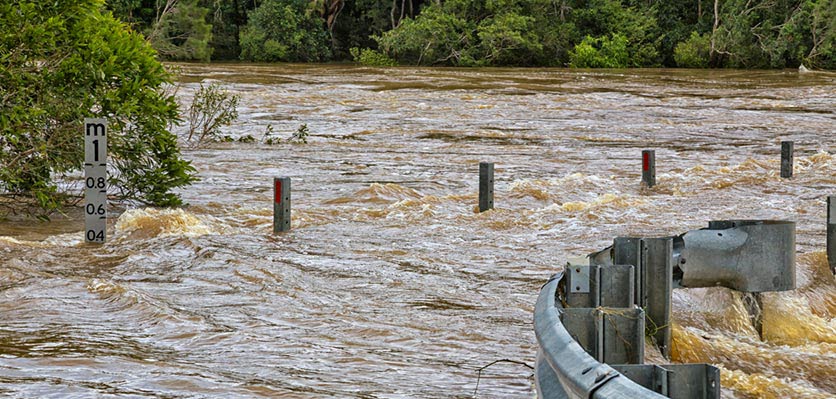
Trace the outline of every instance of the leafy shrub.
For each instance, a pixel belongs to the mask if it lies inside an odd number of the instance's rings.
[[[696,32],[692,32],[690,38],[683,42],[678,43],[674,50],[674,58],[677,66],[685,68],[704,68],[708,67],[710,56],[710,39],[708,34],[700,35]]]
[[[610,38],[604,37],[594,38],[590,36],[586,36],[583,41],[575,46],[574,50],[570,51],[570,66],[574,68],[624,68],[629,66],[629,57],[627,47],[627,38],[620,34],[615,34]]]
[[[489,65],[527,65],[540,58],[543,51],[542,39],[536,31],[539,21],[533,14],[534,10],[523,10],[522,4],[534,7],[534,3],[509,1],[461,0],[449,0],[444,2],[431,2],[416,18],[403,20],[396,28],[374,37],[382,51],[400,62],[422,65],[484,66]]]
[[[354,62],[367,66],[385,67],[398,66],[397,62],[385,54],[378,51],[366,48],[362,49],[354,47],[349,50]]]
[[[182,200],[170,190],[192,183],[194,170],[189,163],[181,158],[176,138],[167,128],[179,119],[177,103],[162,87],[171,83],[171,77],[155,58],[155,53],[143,37],[101,10],[101,0],[62,1],[21,0],[0,3],[0,146],[0,195],[33,199],[42,214],[58,209],[69,192],[60,192],[58,183],[67,181],[68,175],[80,172],[83,162],[81,123],[84,117],[105,117],[109,124],[109,184],[115,196],[159,206],[179,205]]]
[[[241,97],[236,94],[231,94],[221,89],[218,84],[213,83],[208,86],[201,85],[195,95],[189,110],[188,119],[189,127],[187,141],[192,142],[195,147],[199,146],[209,141],[219,141],[219,131],[221,127],[229,125],[238,118],[237,107]]]
[[[314,3],[303,0],[265,0],[259,7],[249,13],[249,19],[247,24],[240,33],[241,59],[250,61],[267,62],[283,61],[288,62],[313,62],[327,60],[330,56],[330,49],[328,45],[328,35],[324,28],[323,21],[314,14],[309,8]]]
[[[403,20],[398,27],[372,38],[377,41],[381,50],[401,63],[407,63],[417,65],[472,65],[475,60],[473,56],[475,39],[473,33],[476,29],[476,23],[468,20],[444,9],[442,3],[432,3],[415,18]]]
[[[272,125],[268,124],[265,129],[265,130],[264,134],[262,138],[262,142],[265,144],[270,145],[278,144],[280,141],[278,137],[273,137],[274,130]]]
[[[288,141],[295,143],[307,144],[307,139],[310,133],[308,128],[306,124],[301,124],[297,131],[292,134]]]

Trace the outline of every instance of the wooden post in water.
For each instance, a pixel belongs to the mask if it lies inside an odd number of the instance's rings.
[[[494,208],[494,163],[484,162],[480,162],[479,167],[479,212],[483,212]]]
[[[655,150],[642,150],[642,184],[648,187],[648,188],[653,187],[656,183]]]
[[[827,197],[827,231],[826,235],[827,247],[827,256],[829,265],[832,273],[836,275],[836,195]]]
[[[291,178],[274,178],[274,216],[273,229],[274,233],[277,233],[289,231],[291,227]]]
[[[794,143],[791,141],[781,141],[781,178],[788,178],[792,177],[793,173],[793,159]]]

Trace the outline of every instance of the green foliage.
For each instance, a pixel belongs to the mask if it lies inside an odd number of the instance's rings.
[[[333,53],[336,59],[354,59],[349,50],[354,47],[375,49],[377,45],[372,37],[379,36],[384,32],[399,24],[400,14],[399,6],[404,5],[404,18],[413,17],[419,10],[420,0],[415,2],[408,0],[395,3],[389,1],[369,0],[315,0],[324,3],[322,10],[338,10],[332,14],[324,11],[323,18],[327,21],[330,15],[334,15],[333,22],[329,29]],[[324,7],[327,3],[331,7]]]
[[[537,58],[544,48],[533,30],[535,21],[533,17],[520,15],[514,12],[505,12],[495,16],[485,19],[477,26],[477,34],[480,44],[479,56],[485,64],[496,65],[526,65],[531,63],[533,59]]]
[[[627,47],[627,38],[620,34],[615,34],[610,38],[605,37],[595,38],[588,36],[570,52],[570,66],[574,68],[626,68],[629,64],[629,59]]]
[[[400,60],[408,63],[438,65],[526,65],[539,58],[543,50],[543,46],[534,30],[537,20],[523,11],[523,2],[515,0],[451,0],[441,3],[433,3],[426,8],[414,19],[405,20],[398,27],[375,38],[382,50]]]
[[[220,128],[229,125],[238,118],[237,107],[241,97],[221,89],[218,84],[213,83],[208,86],[201,84],[195,95],[189,110],[188,119],[189,126],[187,140],[197,147],[209,141],[218,141]]]
[[[381,52],[367,48],[361,49],[355,47],[350,49],[350,54],[352,55],[354,62],[367,66],[385,67],[398,66],[397,62]]]
[[[676,45],[674,52],[674,58],[677,66],[685,68],[705,68],[709,65],[710,49],[710,39],[708,35],[700,35],[693,31],[689,39]]]
[[[265,0],[260,6],[249,14],[249,21],[240,34],[241,56],[242,60],[265,62],[285,61],[290,62],[313,62],[327,60],[330,56],[330,50],[328,46],[328,37],[323,25],[323,21],[309,10],[310,3],[304,0]]]
[[[385,32],[382,36],[374,38],[385,53],[401,62],[418,65],[426,64],[433,65],[437,64],[446,65],[471,65],[476,61],[471,54],[474,50],[473,44],[475,40],[474,35],[476,24],[458,16],[445,11],[440,3],[433,3],[414,19],[408,19],[404,21],[395,29]],[[456,0],[442,4],[453,7]]]
[[[81,121],[86,117],[103,117],[109,121],[109,184],[119,197],[161,206],[177,205],[182,202],[171,190],[194,181],[192,166],[180,157],[175,137],[167,127],[178,120],[177,105],[173,97],[163,91],[164,85],[170,84],[170,77],[143,38],[101,10],[102,2],[95,0],[81,0],[70,2],[56,2],[45,0],[18,0],[0,4],[0,153],[0,193],[34,199],[37,206],[47,213],[58,208],[66,194],[58,187],[70,175],[81,171],[83,160]]]
[[[238,142],[243,143],[253,143],[257,140],[251,135],[248,134],[240,137],[239,136]]]
[[[794,67],[801,63],[817,68],[836,69],[836,2],[832,0],[721,0],[718,27],[714,30],[713,2],[707,1],[679,0],[653,1],[625,0],[407,0],[390,2],[374,0],[273,0],[251,1],[189,0],[109,0],[108,5],[115,15],[147,34],[163,56],[170,59],[207,59],[209,52],[197,51],[208,41],[216,58],[238,58],[254,61],[306,61],[353,60],[371,66],[390,62],[370,51],[376,51],[402,64],[468,66],[505,65],[533,66],[570,65],[570,52],[599,50],[604,41],[620,35],[627,39],[628,67],[676,66],[676,47],[680,45],[680,57],[702,58],[702,43],[691,39],[692,31],[709,40],[709,65],[717,67]],[[172,27],[164,36],[171,41],[162,42],[152,34],[155,26]],[[596,45],[582,43],[587,36],[602,40]],[[176,42],[182,37],[179,32],[191,34],[195,39]],[[212,35],[199,34],[211,22]],[[354,56],[351,48],[367,49]]]
[[[268,124],[265,129],[265,132],[262,138],[262,141],[264,144],[271,145],[277,144],[282,141],[277,137],[273,137],[274,131],[272,124]]]
[[[307,144],[307,139],[310,133],[308,128],[306,124],[302,124],[288,139],[289,142],[296,143]]]
[[[212,25],[206,22],[209,10],[198,5],[196,0],[169,0],[165,2],[157,2],[171,4],[170,8],[164,8],[160,13],[160,17],[148,28],[146,36],[151,44],[163,58],[170,60],[190,60],[209,61],[211,53],[209,42],[212,37]]]
[[[803,62],[817,67],[828,68],[836,68],[836,54],[833,49],[836,36],[836,3],[830,0],[773,1],[761,4],[754,4],[741,0],[728,0],[722,7],[719,26],[713,36],[715,42],[714,63],[719,66],[756,68],[773,68],[796,67]]]
[[[571,16],[581,34],[585,35],[581,42],[588,36],[601,39],[600,45],[603,45],[608,37],[614,41],[617,35],[626,39],[628,62],[621,67],[658,66],[661,61],[657,49],[660,33],[656,21],[656,10],[652,7],[636,7],[622,4],[621,0],[590,0],[584,7],[580,7],[574,10]]]

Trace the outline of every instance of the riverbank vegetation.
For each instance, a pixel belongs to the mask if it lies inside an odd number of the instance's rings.
[[[107,5],[114,15],[144,34],[165,60],[229,60],[301,62],[354,61],[370,65],[523,66],[620,67],[691,67],[780,68],[804,66],[836,70],[836,0],[431,0],[231,0],[110,0]]]
[[[99,117],[108,119],[108,180],[110,197],[159,206],[180,205],[182,200],[171,190],[192,183],[194,170],[181,156],[176,137],[168,128],[179,121],[178,105],[170,91],[171,75],[165,70],[147,40],[107,13],[99,0],[60,1],[24,0],[0,3],[0,150],[0,216],[9,212],[30,212],[37,216],[46,216],[68,202],[78,201],[81,170],[84,161],[82,122],[85,117]]]

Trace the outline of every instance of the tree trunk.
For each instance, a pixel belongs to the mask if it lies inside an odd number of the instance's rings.
[[[717,61],[716,42],[715,44],[716,37],[716,33],[718,29],[719,25],[719,0],[714,0],[714,21],[711,38],[710,45],[710,50],[709,65],[716,66]]]

